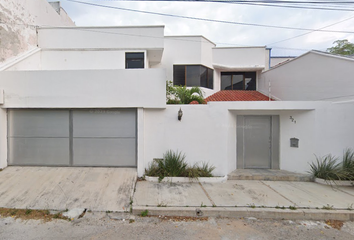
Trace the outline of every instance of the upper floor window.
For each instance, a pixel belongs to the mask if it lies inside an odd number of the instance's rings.
[[[222,72],[221,75],[221,90],[256,90],[256,72]]]
[[[125,55],[126,69],[143,68],[144,68],[144,52],[126,52]]]
[[[173,68],[173,84],[176,85],[180,85],[189,87],[198,86],[213,89],[213,70],[201,65],[174,65]]]

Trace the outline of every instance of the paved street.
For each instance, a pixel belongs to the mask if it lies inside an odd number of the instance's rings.
[[[0,218],[0,239],[13,240],[27,240],[50,239],[58,240],[65,239],[87,239],[96,240],[127,239],[132,240],[137,239],[152,240],[169,239],[175,240],[188,239],[219,239],[223,240],[234,239],[273,240],[286,240],[328,239],[345,240],[354,239],[354,222],[344,222],[341,228],[341,222],[333,223],[332,226],[340,228],[340,231],[328,225],[323,221],[317,221],[263,220],[252,218],[237,219],[217,218],[206,218],[197,220],[185,218],[147,217],[137,217],[130,223],[128,215],[120,214],[92,213],[88,213],[79,221],[70,222],[63,220],[55,220],[51,222],[44,223],[34,220],[24,221],[11,218]]]

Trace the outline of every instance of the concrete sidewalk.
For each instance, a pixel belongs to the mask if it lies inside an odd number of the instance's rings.
[[[214,216],[237,217],[252,216],[270,218],[308,219],[315,220],[320,219],[326,216],[332,219],[345,220],[354,220],[354,211],[349,210],[354,208],[354,187],[340,187],[323,185],[312,182],[265,181],[239,180],[230,180],[225,183],[155,183],[144,181],[137,182],[136,190],[133,200],[133,211],[137,214],[147,208],[151,214],[164,215],[178,215],[195,216],[197,210],[202,211],[203,216]]]

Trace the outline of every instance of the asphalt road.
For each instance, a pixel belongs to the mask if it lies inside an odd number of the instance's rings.
[[[160,216],[154,217],[131,217],[127,214],[86,213],[83,218],[69,222],[65,220],[56,220],[45,223],[39,220],[25,220],[10,218],[0,218],[0,239],[24,239],[28,240],[35,239],[92,239],[96,240],[100,239],[104,240],[113,239],[179,239],[220,239],[224,240],[231,239],[253,239],[255,240],[266,239],[274,240],[279,239],[332,239],[343,240],[354,239],[354,222],[344,222],[342,227],[340,228],[341,222],[337,222],[334,226],[341,229],[336,229],[322,221],[311,221],[265,220],[252,218],[244,219],[211,218],[197,219],[199,220],[181,217],[177,219]]]

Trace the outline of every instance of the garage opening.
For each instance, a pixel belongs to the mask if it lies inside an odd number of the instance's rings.
[[[92,166],[115,167],[136,167],[137,163],[136,158],[137,154],[136,133],[136,109],[83,109],[75,110],[31,109],[11,109],[8,113],[8,148],[9,152],[8,165],[21,165],[26,166],[30,165],[41,166]]]

